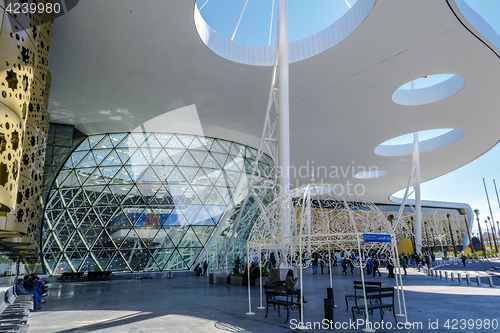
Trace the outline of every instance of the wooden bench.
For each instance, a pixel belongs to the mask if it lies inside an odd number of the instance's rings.
[[[388,310],[392,311],[396,324],[397,322],[395,313],[394,298],[394,287],[387,287],[385,288],[372,288],[366,289],[366,302],[370,302],[369,303],[365,309],[365,304],[356,305],[352,306],[351,310],[352,310],[353,321],[355,321],[355,314],[365,315],[366,309],[367,309],[369,314],[372,315],[374,310],[380,310],[381,321],[383,320],[384,310]]]
[[[348,311],[348,301],[352,301],[354,300],[356,307],[357,305],[357,301],[359,298],[363,299],[363,292],[362,281],[354,281],[354,294],[347,294],[345,297],[346,307],[346,311]],[[375,282],[365,281],[365,289],[372,288],[381,288],[382,283],[380,282]]]
[[[265,318],[267,318],[268,314],[269,307],[272,305],[275,310],[277,309],[278,314],[280,317],[280,306],[287,310],[287,315],[285,323],[287,323],[290,315],[290,310],[299,310],[299,318],[301,314],[300,299],[300,294],[290,294],[286,287],[284,286],[284,282],[278,281],[278,282],[264,285],[264,289],[266,301],[266,314]]]

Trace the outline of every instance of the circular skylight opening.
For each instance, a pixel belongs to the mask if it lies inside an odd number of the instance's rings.
[[[392,95],[392,100],[398,104],[408,106],[423,105],[437,102],[452,96],[462,90],[465,85],[465,79],[459,75],[451,74],[435,74],[433,75],[424,76],[410,81],[404,84],[394,91]]]
[[[196,0],[196,6],[206,23],[219,34],[232,41],[243,44],[259,46],[275,45],[278,20],[278,0],[273,1],[221,0]],[[328,0],[317,0],[313,1],[288,1],[288,26],[289,42],[293,42],[310,36],[326,28],[339,19],[355,4],[357,0],[334,1]]]
[[[203,42],[215,53],[229,60],[244,64],[262,66],[273,66],[274,58],[278,19],[278,1],[218,0],[197,0],[194,10],[194,19],[197,30]],[[288,1],[288,16],[289,62],[291,63],[312,57],[334,46],[351,34],[366,18],[370,12],[376,0],[345,0],[341,1],[321,0],[313,1]]]
[[[354,178],[361,179],[369,179],[382,177],[388,174],[388,171],[382,170],[372,170],[370,171],[363,172],[357,173],[354,177]]]
[[[419,152],[423,153],[439,149],[454,143],[461,139],[464,135],[463,131],[455,129],[431,129],[433,130],[418,131]],[[414,133],[409,133],[386,141],[376,147],[374,151],[377,155],[384,156],[405,156],[413,154]]]

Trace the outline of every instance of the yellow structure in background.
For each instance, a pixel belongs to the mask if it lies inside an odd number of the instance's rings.
[[[15,255],[27,253],[36,255],[38,243],[37,238],[43,174],[46,140],[50,121],[47,110],[50,86],[50,75],[48,65],[53,25],[53,14],[17,13],[15,18],[3,8],[3,1],[0,5],[0,14],[3,18],[0,29],[0,102],[0,249],[5,254]],[[43,0],[38,3],[45,3],[49,1]]]
[[[397,246],[398,254],[400,255],[404,253],[408,254],[409,253],[413,253],[413,246],[411,241],[407,238],[402,238],[404,239],[401,239]]]

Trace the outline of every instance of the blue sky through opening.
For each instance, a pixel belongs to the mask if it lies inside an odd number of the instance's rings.
[[[348,4],[352,6],[358,0],[290,0],[288,4],[289,42],[300,40],[324,29],[336,21],[349,10]],[[278,7],[279,0],[274,0],[274,12],[272,0],[249,0],[234,39],[235,42],[251,45],[269,45],[269,37],[271,21],[271,13],[273,13],[272,25],[271,46],[276,44],[276,34]],[[197,0],[197,8],[202,8],[200,13],[210,27],[226,38],[231,39],[245,4],[246,0],[201,0]]]

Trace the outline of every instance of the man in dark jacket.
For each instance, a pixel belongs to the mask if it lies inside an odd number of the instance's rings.
[[[44,294],[42,290],[39,286],[34,285],[29,279],[29,277],[30,276],[26,275],[23,280],[24,281],[23,284],[24,289],[28,292],[36,292],[42,297],[48,296],[46,295],[48,294]]]

